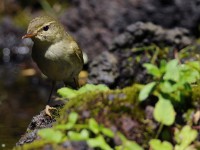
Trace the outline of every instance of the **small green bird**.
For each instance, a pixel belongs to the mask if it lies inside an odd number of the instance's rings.
[[[42,73],[52,80],[52,87],[46,107],[45,111],[47,115],[51,116],[49,110],[54,108],[49,106],[50,101],[53,90],[57,81],[64,81],[65,85],[69,86],[76,89],[79,87],[78,80],[78,76],[83,66],[83,55],[81,50],[75,40],[67,33],[62,25],[55,19],[51,17],[47,16],[40,16],[30,21],[27,32],[21,39],[28,38],[32,38],[34,44],[32,50],[32,57],[38,66]]]

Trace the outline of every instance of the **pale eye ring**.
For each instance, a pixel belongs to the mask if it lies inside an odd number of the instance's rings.
[[[44,29],[42,30],[47,31],[49,28],[49,26],[46,26],[42,28]]]

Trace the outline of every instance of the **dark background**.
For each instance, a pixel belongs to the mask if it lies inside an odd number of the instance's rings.
[[[190,36],[198,39],[200,34],[200,28],[199,24],[200,20],[200,0],[115,0],[70,0],[66,1],[62,0],[5,0],[1,0],[0,3],[0,149],[9,149],[13,147],[19,138],[24,132],[33,115],[34,115],[44,108],[49,91],[50,85],[47,79],[41,77],[40,72],[32,61],[30,56],[32,43],[29,39],[23,40],[21,38],[26,32],[28,22],[34,17],[45,14],[54,16],[63,23],[67,30],[78,42],[83,51],[88,55],[89,63],[92,61],[103,52],[108,50],[111,46],[114,38],[124,32],[127,26],[139,21],[146,22],[151,22],[166,28],[182,27],[187,30]]]

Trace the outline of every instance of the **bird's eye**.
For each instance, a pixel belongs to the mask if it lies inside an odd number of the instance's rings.
[[[44,29],[42,30],[47,31],[49,28],[49,26],[46,26],[42,28]]]

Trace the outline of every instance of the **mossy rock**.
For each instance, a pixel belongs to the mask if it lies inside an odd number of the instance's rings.
[[[193,101],[195,106],[198,107],[199,107],[200,101],[200,84],[193,86],[192,91],[192,101]]]
[[[79,95],[69,100],[60,111],[60,117],[56,119],[56,121],[53,126],[55,126],[59,124],[63,124],[67,123],[69,114],[72,112],[75,112],[79,114],[78,124],[83,124],[88,121],[89,118],[94,118],[98,123],[103,125],[108,128],[112,129],[114,133],[115,132],[119,131],[124,134],[127,139],[136,141],[136,142],[146,148],[148,141],[154,136],[153,130],[153,126],[150,126],[149,123],[145,117],[144,111],[139,104],[138,97],[140,86],[135,84],[136,85],[119,90],[120,89],[114,90],[98,91],[98,90],[91,92],[87,92]],[[51,143],[47,143],[38,137],[37,136],[36,140],[29,144],[25,144],[21,146],[15,147],[16,150],[21,149],[25,150],[36,149],[43,149],[48,146],[54,149],[60,147],[64,144],[59,145]],[[114,146],[116,144],[113,139]]]

